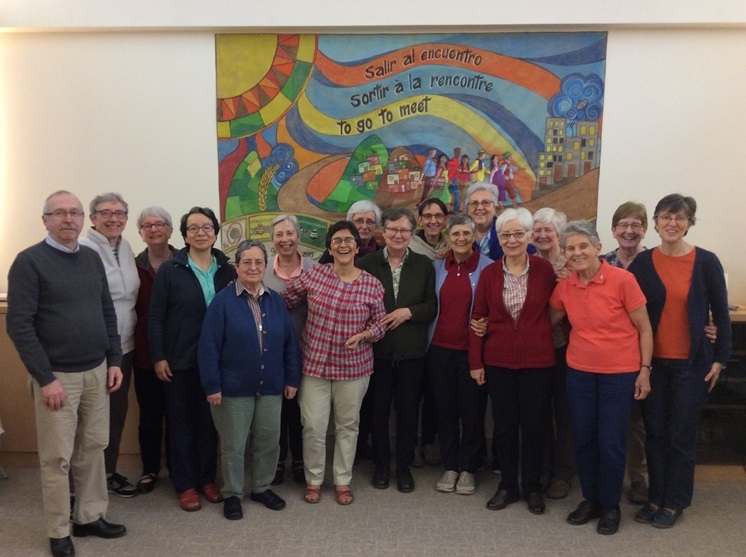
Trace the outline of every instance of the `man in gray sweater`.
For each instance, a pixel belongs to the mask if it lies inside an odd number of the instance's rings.
[[[70,493],[68,475],[72,472],[76,493],[72,532],[74,536],[120,537],[126,533],[124,526],[107,522],[104,518],[108,504],[103,452],[108,443],[109,403],[108,394],[120,387],[122,379],[120,365],[122,356],[115,313],[102,263],[96,252],[78,244],[84,213],[79,199],[69,192],[59,191],[50,195],[45,202],[42,219],[49,234],[45,240],[20,252],[9,270],[7,331],[32,379],[45,516],[53,557],[68,557],[76,554],[70,536]]]

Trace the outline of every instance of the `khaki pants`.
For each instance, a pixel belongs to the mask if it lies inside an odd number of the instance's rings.
[[[321,486],[324,478],[326,451],[326,437],[332,408],[334,413],[335,441],[333,472],[335,485],[349,485],[352,478],[352,468],[356,450],[361,404],[369,383],[370,377],[352,380],[329,380],[303,375],[299,391],[300,397],[301,420],[303,427],[303,450],[306,481],[309,486]]]
[[[105,515],[108,503],[103,450],[108,445],[109,427],[109,398],[106,390],[107,378],[106,361],[92,370],[73,373],[53,373],[67,393],[67,401],[61,410],[53,411],[44,404],[41,394],[41,388],[37,382],[32,383],[35,407],[42,490],[48,537],[61,538],[69,535],[70,494],[69,473],[72,472],[76,493],[76,501],[73,518],[75,523],[84,524],[92,522]]]

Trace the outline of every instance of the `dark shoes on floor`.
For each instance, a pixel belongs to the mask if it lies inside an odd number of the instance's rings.
[[[601,513],[597,526],[597,533],[604,535],[610,535],[614,534],[618,531],[621,517],[619,506],[604,508]]]
[[[388,469],[383,467],[376,467],[373,477],[372,482],[373,487],[377,489],[386,489],[389,487],[390,479],[390,473]]]
[[[72,535],[76,537],[81,537],[92,536],[109,539],[123,537],[126,533],[126,529],[123,525],[110,523],[103,518],[87,524],[79,524],[73,523],[72,528]]]
[[[130,498],[138,494],[138,489],[130,483],[127,478],[115,472],[113,475],[106,478],[108,492],[112,493],[124,498]]]
[[[139,493],[148,493],[152,492],[156,484],[158,478],[157,474],[153,473],[143,473],[141,477],[138,481],[136,486]]]
[[[545,509],[545,505],[543,496],[539,491],[534,493],[529,493],[526,497],[528,509],[531,513],[539,515],[544,513]]]
[[[397,488],[399,492],[406,493],[410,493],[414,491],[415,485],[413,477],[409,468],[405,469],[397,470]]]
[[[652,526],[661,529],[665,529],[673,527],[683,512],[682,510],[670,510],[664,507],[660,507],[655,513],[652,522]]]
[[[652,523],[655,515],[658,509],[654,507],[648,503],[643,506],[636,514],[634,518],[637,522],[644,524],[648,524]]]
[[[284,509],[286,505],[285,501],[271,490],[269,489],[261,493],[250,493],[250,500],[261,503],[267,508],[271,510],[278,511]]]
[[[570,525],[583,525],[593,519],[599,518],[601,515],[601,506],[586,500],[583,500],[574,511],[569,514],[566,520]]]
[[[73,557],[75,554],[75,549],[71,539],[68,535],[67,537],[61,538],[50,538],[50,546],[53,557]]]
[[[229,520],[239,520],[243,518],[243,513],[241,501],[239,497],[235,496],[229,496],[224,500],[224,504],[223,513],[225,518]]]
[[[499,489],[491,499],[487,503],[486,508],[490,510],[501,510],[505,508],[510,504],[519,501],[519,494],[511,493],[504,489]]]

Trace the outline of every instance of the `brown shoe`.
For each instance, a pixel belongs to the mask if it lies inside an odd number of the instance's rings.
[[[643,481],[633,481],[631,483],[628,495],[629,501],[634,504],[638,504],[643,505],[648,502],[648,488],[647,484]]]
[[[203,486],[200,489],[201,492],[208,501],[212,503],[218,503],[224,500],[219,488],[215,483],[211,483]]]
[[[570,488],[570,483],[564,480],[555,478],[551,482],[546,492],[546,496],[550,499],[561,499],[565,498],[569,494]]]
[[[195,489],[189,489],[189,490],[182,492],[178,494],[180,507],[185,511],[190,512],[198,511],[201,509],[201,505],[198,493]]]

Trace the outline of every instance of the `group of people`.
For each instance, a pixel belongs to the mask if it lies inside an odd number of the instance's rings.
[[[352,204],[346,219],[329,226],[319,264],[299,254],[300,226],[294,215],[277,215],[269,226],[275,256],[269,257],[263,242],[249,239],[238,244],[233,261],[215,247],[220,223],[210,208],[193,207],[179,221],[185,249],[171,247],[172,217],[160,206],[142,210],[136,224],[147,249],[136,256],[122,235],[130,209],[118,193],[98,195],[89,206],[92,226],[81,240],[85,213],[77,196],[62,190],[46,199],[42,216],[48,238],[18,255],[9,273],[8,332],[32,378],[47,529],[54,556],[74,555],[69,522],[72,501],[73,536],[120,537],[127,529],[105,520],[108,492],[126,497],[151,491],[159,478],[164,438],[168,471],[182,510],[199,511],[202,499],[222,505],[226,519],[243,518],[245,447],[251,454],[250,499],[277,511],[286,503],[270,487],[282,482],[289,453],[294,480],[304,483],[303,500],[313,505],[322,499],[330,419],[334,425],[332,477],[336,503],[351,505],[355,455],[374,459],[373,487],[386,490],[391,481],[390,413],[394,407],[396,489],[411,493],[420,424],[437,432],[443,472],[434,489],[466,495],[476,492],[475,476],[486,458],[484,418],[490,400],[493,417],[492,466],[502,477],[486,508],[497,511],[524,498],[531,514],[545,512],[544,496],[564,498],[577,472],[584,499],[566,520],[576,526],[598,518],[598,533],[617,532],[625,467],[633,483],[640,480],[627,462],[627,441],[643,437],[650,483],[635,520],[670,528],[691,503],[698,421],[707,392],[714,386],[730,352],[730,329],[723,272],[717,257],[683,239],[696,221],[695,199],[672,193],[657,204],[653,219],[662,243],[649,251],[640,246],[648,227],[646,208],[633,202],[621,205],[611,222],[619,247],[604,256],[594,227],[547,207],[532,214],[522,206],[503,209],[497,184],[479,180],[462,193],[464,212],[451,212],[440,198],[424,198],[416,216],[403,207],[381,210],[368,200]],[[131,376],[140,406],[139,437],[144,472],[134,486],[115,470]],[[223,487],[216,485],[218,453],[221,457]],[[380,227],[383,245],[373,235]]]
[[[490,156],[488,163],[486,150],[480,149],[472,162],[467,154],[462,154],[461,148],[455,147],[451,159],[445,153],[437,154],[437,149],[429,149],[423,163],[422,172],[422,192],[420,203],[429,198],[439,199],[455,212],[463,211],[462,198],[465,202],[467,189],[473,184],[487,182],[498,188],[498,202],[500,207],[509,201],[514,208],[520,204],[519,196],[515,183],[515,174],[519,169],[512,159],[512,153],[508,151]]]

